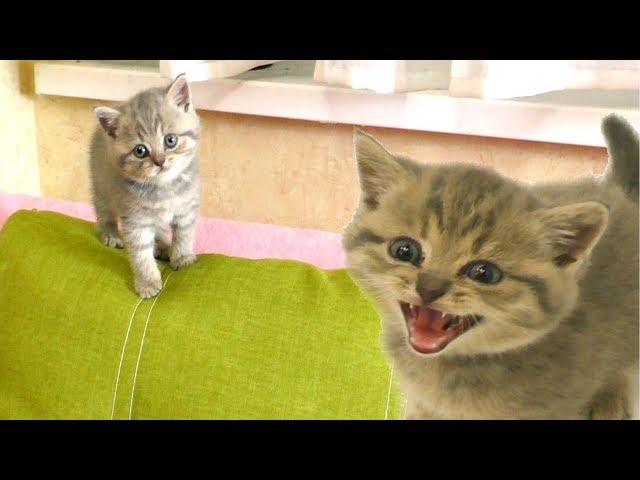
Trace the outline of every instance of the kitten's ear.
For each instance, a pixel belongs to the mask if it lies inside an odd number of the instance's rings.
[[[534,212],[538,219],[544,224],[552,247],[554,263],[563,268],[575,268],[586,259],[599,240],[607,225],[609,216],[608,208],[604,204],[597,202],[585,202],[545,209]]]
[[[167,97],[172,104],[185,112],[188,111],[191,104],[191,93],[186,74],[183,73],[178,75],[167,90]]]
[[[358,167],[363,202],[371,209],[377,208],[380,196],[386,192],[393,185],[406,176],[407,172],[397,160],[377,141],[371,136],[360,130],[356,130],[355,135],[355,154]]]
[[[107,107],[102,106],[94,107],[94,113],[98,121],[107,134],[113,138],[117,137],[116,136],[116,131],[119,123],[120,111]]]

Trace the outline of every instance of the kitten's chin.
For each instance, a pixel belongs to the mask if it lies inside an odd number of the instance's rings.
[[[175,178],[180,172],[175,173],[174,168],[170,167],[160,167],[155,173],[154,178],[157,183],[165,183]]]

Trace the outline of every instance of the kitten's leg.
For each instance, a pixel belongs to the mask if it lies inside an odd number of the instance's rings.
[[[163,229],[158,229],[156,232],[155,240],[154,257],[161,260],[166,261],[170,261],[170,256],[171,240],[167,232]]]
[[[100,238],[103,244],[110,247],[119,248],[123,248],[124,244],[118,233],[117,228],[117,221],[110,220],[103,223],[98,224],[100,231]]]
[[[162,288],[162,284],[161,275],[156,263],[154,255],[156,228],[152,226],[145,226],[123,225],[123,233],[124,243],[128,253],[134,276],[135,289],[139,296],[143,298],[149,298],[158,294]]]
[[[630,419],[630,386],[628,381],[625,377],[621,377],[606,385],[597,392],[592,399],[588,407],[588,418],[598,420],[619,420]]]
[[[99,195],[95,195],[94,200],[94,207],[96,212],[98,229],[101,241],[106,246],[118,248],[123,248],[123,242],[118,232],[118,221],[117,216],[112,213],[104,200]]]
[[[197,210],[194,209],[184,214],[176,216],[172,223],[173,235],[173,239],[170,251],[170,264],[173,269],[176,270],[186,267],[192,264],[197,260],[193,250],[197,218]]]

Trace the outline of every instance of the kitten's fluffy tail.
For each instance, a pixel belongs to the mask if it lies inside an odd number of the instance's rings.
[[[639,178],[640,150],[639,135],[627,120],[615,114],[611,114],[602,119],[602,131],[608,148],[609,160],[606,176],[607,181],[616,183],[626,191],[634,201],[638,204],[638,186]]]

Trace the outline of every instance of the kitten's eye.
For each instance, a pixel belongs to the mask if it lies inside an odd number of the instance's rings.
[[[464,268],[465,275],[471,279],[478,282],[488,284],[493,284],[498,282],[502,279],[503,273],[498,267],[489,262],[482,261],[472,263],[465,267]]]
[[[148,156],[149,152],[146,146],[141,144],[140,144],[135,147],[133,151],[134,155],[138,158],[143,158],[147,156]]]
[[[164,138],[164,143],[167,148],[171,149],[175,147],[177,145],[178,139],[177,135],[173,134],[167,134]]]
[[[409,262],[417,266],[422,261],[422,253],[420,244],[411,238],[405,237],[401,237],[392,241],[389,248],[389,253],[392,257],[404,262]]]

